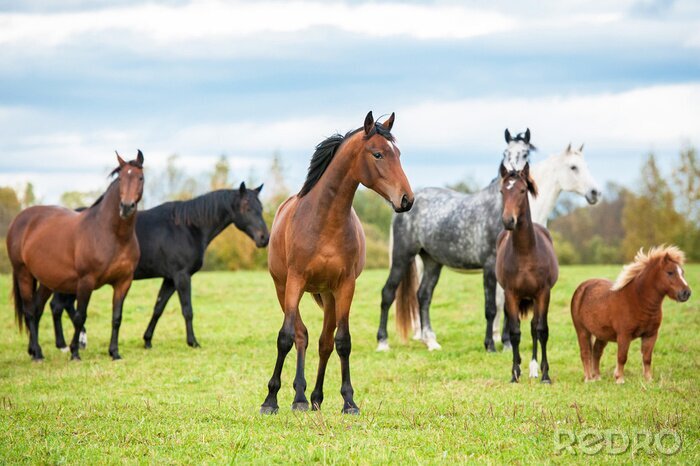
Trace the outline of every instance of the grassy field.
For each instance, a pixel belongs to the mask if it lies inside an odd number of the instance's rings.
[[[433,325],[444,350],[430,353],[419,342],[399,343],[390,320],[392,352],[374,352],[380,291],[387,273],[380,270],[366,271],[359,280],[351,318],[352,345],[351,370],[360,416],[341,416],[339,361],[334,353],[328,367],[323,412],[291,413],[294,350],[286,360],[278,416],[262,417],[258,413],[274,363],[276,335],[282,319],[267,272],[201,273],[194,277],[195,330],[202,348],[195,350],[185,345],[184,323],[175,299],[170,303],[156,331],[152,350],[144,350],[142,338],[159,285],[157,281],[136,282],[127,298],[120,342],[122,361],[112,362],[106,354],[110,332],[110,288],[101,289],[93,298],[88,319],[89,346],[78,364],[54,348],[50,313],[42,321],[40,339],[47,360],[33,364],[26,352],[26,335],[17,333],[9,300],[9,276],[0,276],[0,427],[0,463],[304,463],[345,464],[469,462],[568,463],[573,462],[662,462],[700,463],[700,356],[700,341],[695,337],[700,325],[700,306],[696,295],[683,305],[666,300],[664,321],[654,355],[654,382],[646,383],[642,377],[639,339],[631,346],[625,385],[615,386],[612,376],[616,347],[610,344],[602,362],[603,381],[585,385],[567,303],[579,281],[595,276],[615,277],[619,266],[589,267],[562,267],[550,309],[550,361],[553,383],[550,387],[524,378],[521,384],[510,384],[510,353],[485,354],[482,346],[484,322],[480,274],[461,275],[445,271],[437,288],[432,308]],[[323,314],[307,296],[301,310],[310,334],[307,381],[313,387],[317,362],[316,344]],[[691,286],[700,284],[700,266],[688,266],[686,275]],[[682,441],[676,455],[667,456],[654,445],[654,438],[666,452]],[[531,350],[528,324],[523,333],[525,354]],[[611,448],[625,447],[624,435],[631,446],[616,455]],[[652,447],[643,447],[647,433]]]

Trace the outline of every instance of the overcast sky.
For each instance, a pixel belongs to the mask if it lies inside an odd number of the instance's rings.
[[[220,154],[229,155],[235,181],[245,179],[253,168],[263,180],[273,151],[281,153],[292,189],[301,187],[314,145],[328,135],[359,127],[368,109],[378,116],[396,111],[395,133],[408,177],[414,187],[442,185],[470,176],[482,185],[495,176],[504,147],[503,132],[507,126],[515,133],[529,127],[539,148],[535,161],[563,150],[568,143],[586,144],[585,155],[600,185],[611,179],[633,187],[644,155],[653,149],[667,167],[686,143],[698,145],[700,128],[700,1],[600,1],[346,2],[96,1],[66,0],[60,1],[0,1],[0,184],[17,187],[30,180],[45,203],[57,202],[62,191],[105,189],[107,170],[115,165],[113,150],[132,156],[139,147],[146,156],[147,176],[158,176],[168,155],[177,153],[190,174],[209,171]]]

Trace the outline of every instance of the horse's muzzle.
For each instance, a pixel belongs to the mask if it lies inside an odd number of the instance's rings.
[[[505,218],[502,218],[503,224],[505,229],[510,231],[514,230],[517,223],[517,219],[515,217],[511,217],[507,218],[503,217]]]
[[[585,197],[587,201],[590,205],[593,205],[597,203],[600,196],[601,196],[601,192],[599,190],[595,189],[591,189],[586,193]]]
[[[119,212],[120,216],[122,219],[126,219],[132,215],[135,212],[136,208],[136,203],[125,203],[121,202],[119,207]]]
[[[680,291],[677,293],[677,301],[682,302],[687,302],[691,295],[691,290],[689,289],[685,289]]]
[[[398,208],[394,208],[395,212],[399,213],[409,211],[414,203],[414,199],[409,199],[407,195],[408,194],[403,194],[400,205]]]
[[[255,236],[255,241],[256,247],[261,248],[263,248],[267,246],[269,242],[269,234],[267,233],[260,233]]]

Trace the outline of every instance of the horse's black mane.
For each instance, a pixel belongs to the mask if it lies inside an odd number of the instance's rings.
[[[299,198],[305,196],[317,183],[330,164],[337,150],[344,141],[365,128],[360,128],[347,132],[344,136],[337,133],[329,137],[317,145],[309,166],[307,176],[303,186],[298,194]],[[364,139],[368,139],[374,135],[379,134],[388,140],[393,142],[395,139],[388,129],[382,123],[375,123],[374,127],[369,133],[364,136]]]
[[[220,221],[222,218],[221,208],[223,207],[229,212],[231,212],[233,203],[239,195],[237,190],[223,189],[207,193],[190,200],[173,202],[173,220],[176,225],[184,225],[189,226],[194,225],[199,226],[207,224],[211,224],[215,221]]]

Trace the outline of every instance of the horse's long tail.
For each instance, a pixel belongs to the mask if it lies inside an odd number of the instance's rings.
[[[14,302],[15,314],[15,320],[21,333],[24,328],[25,324],[22,302],[21,296],[19,288],[19,284],[17,276],[14,271],[12,274],[13,285],[12,292],[12,298]]]
[[[397,333],[404,342],[408,340],[408,336],[413,329],[413,322],[418,316],[418,303],[417,299],[418,277],[415,258],[411,258],[409,267],[397,288],[396,299],[396,317]]]

